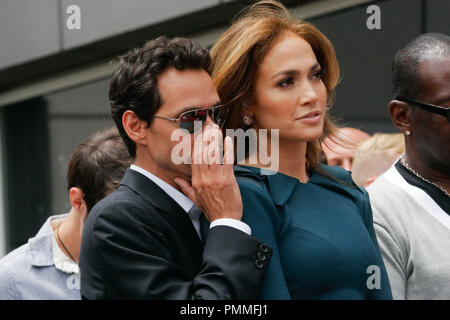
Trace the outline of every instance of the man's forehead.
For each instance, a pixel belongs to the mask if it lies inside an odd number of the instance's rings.
[[[201,108],[206,108],[215,105],[219,100],[218,94],[210,76],[207,72],[201,69],[187,70],[178,70],[174,68],[170,68],[160,75],[158,79],[158,89],[162,104],[161,108],[168,108],[172,112],[180,113],[189,110]]]
[[[420,76],[422,84],[422,89],[420,93],[421,97],[423,95],[427,98],[431,98],[435,101],[444,101],[450,98],[450,56],[446,57],[438,57],[420,60],[418,65],[419,71]]]

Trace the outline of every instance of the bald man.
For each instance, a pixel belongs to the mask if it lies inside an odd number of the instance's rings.
[[[360,130],[354,128],[348,127],[343,127],[345,128],[340,128],[336,136],[338,144],[329,137],[325,138],[324,142],[322,143],[322,147],[325,154],[327,158],[327,164],[331,166],[339,166],[351,172],[353,160],[353,156],[358,145],[362,142],[370,138],[370,135]]]

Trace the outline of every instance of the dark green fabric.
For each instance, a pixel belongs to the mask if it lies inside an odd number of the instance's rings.
[[[243,221],[251,227],[253,236],[273,248],[273,256],[266,274],[261,295],[262,299],[392,299],[390,286],[373,227],[372,214],[368,194],[364,189],[355,186],[348,171],[340,168],[321,165],[322,174],[317,171],[312,172],[308,183],[302,183],[297,179],[281,173],[270,175],[261,175],[258,168],[243,166],[235,166],[235,172],[243,200],[244,208]],[[369,289],[366,282],[374,272],[367,268],[372,265],[379,266],[380,289]],[[370,284],[376,283],[369,280]]]

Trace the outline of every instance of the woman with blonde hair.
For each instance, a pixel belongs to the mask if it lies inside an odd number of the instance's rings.
[[[252,129],[259,133],[264,129],[270,133],[267,137],[268,150],[272,150],[272,132],[278,132],[278,150],[273,151],[270,157],[279,156],[279,170],[268,175],[262,169],[266,168],[265,162],[257,156],[257,163],[236,166],[235,172],[242,196],[244,208],[243,219],[252,229],[252,235],[273,247],[273,254],[262,289],[261,298],[266,299],[392,299],[391,290],[372,224],[372,214],[367,193],[353,183],[349,172],[340,168],[319,164],[320,142],[324,136],[334,133],[336,128],[326,113],[333,102],[334,90],[339,80],[339,68],[332,44],[319,30],[309,23],[291,18],[286,8],[276,1],[260,1],[244,10],[212,48],[213,68],[212,75],[222,102],[230,107],[224,129]],[[261,134],[258,139],[259,147],[247,150],[245,159],[237,159],[239,164],[245,164],[253,153],[261,155]],[[261,252],[254,263],[258,269],[265,257]]]

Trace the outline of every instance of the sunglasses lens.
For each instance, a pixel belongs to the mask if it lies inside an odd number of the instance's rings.
[[[218,106],[210,109],[210,116],[214,122],[215,123],[221,127],[222,127],[226,119],[226,116],[228,112],[228,108],[226,108],[222,106]]]
[[[183,114],[179,117],[180,128],[186,130],[191,134],[195,132],[196,130],[201,129],[206,121],[208,114],[215,123],[220,126],[224,126],[223,125],[226,119],[226,116],[228,112],[228,108],[224,108],[223,106],[218,106],[207,109],[190,111]],[[195,126],[195,121],[201,121],[201,126]]]
[[[194,111],[196,110],[192,111],[191,111],[184,114],[180,117],[180,128],[187,130],[191,134],[195,132],[196,127],[195,126],[195,122],[197,121],[201,121],[201,126],[198,127],[201,128],[206,120],[207,116],[207,111],[205,110],[200,110]]]

